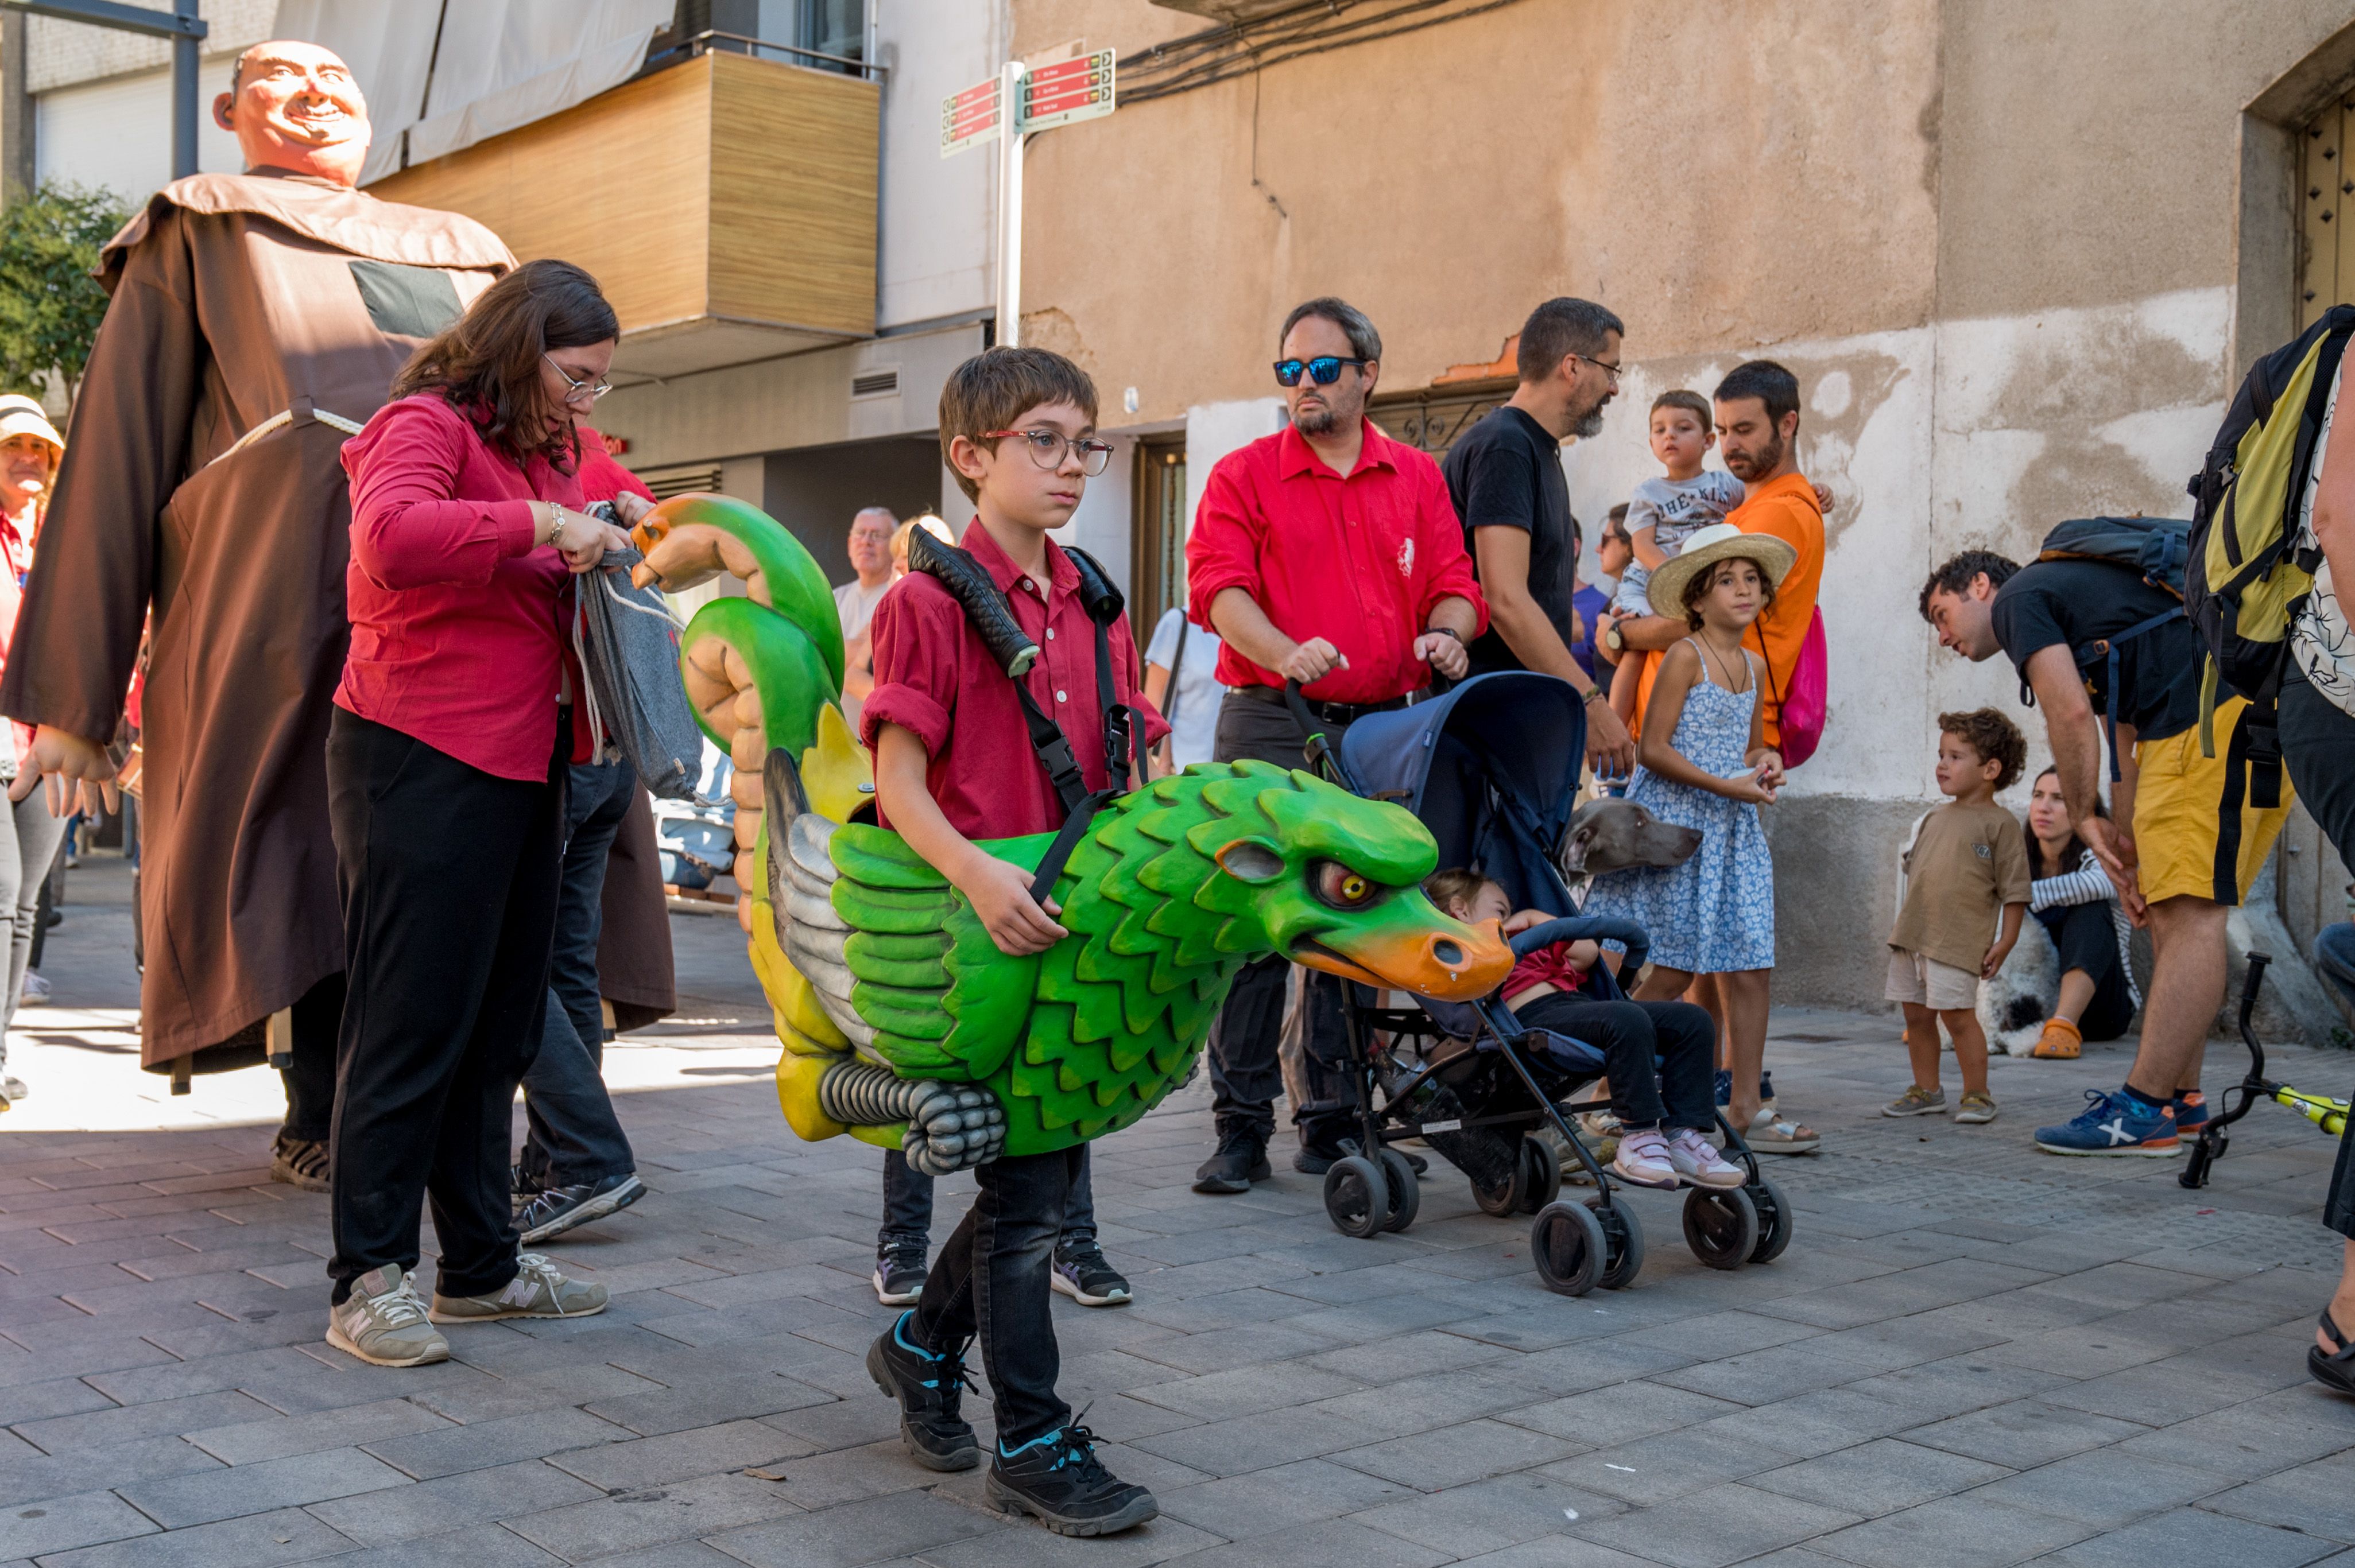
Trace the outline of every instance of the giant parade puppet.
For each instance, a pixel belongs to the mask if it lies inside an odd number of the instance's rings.
[[[676,591],[727,572],[746,588],[699,609],[682,635],[682,674],[704,730],[734,758],[739,912],[783,1050],[775,1075],[786,1120],[804,1139],[851,1136],[904,1152],[911,1165],[936,1176],[994,1159],[1064,1150],[1135,1123],[1189,1075],[1237,969],[1272,952],[1364,984],[1459,1001],[1485,994],[1503,980],[1511,954],[1495,934],[1461,925],[1433,908],[1418,885],[1434,869],[1435,842],[1401,806],[1362,800],[1307,773],[1254,762],[1197,766],[1112,800],[1087,820],[1051,885],[1068,936],[1041,954],[1003,954],[962,895],[895,833],[858,821],[873,793],[868,762],[838,710],[846,655],[826,578],[793,535],[748,503],[696,494],[667,500],[639,525],[640,578]],[[1041,834],[982,846],[1028,871],[1039,871],[1058,835]],[[963,552],[941,551],[929,568],[952,577]]]
[[[344,598],[351,503],[339,448],[384,401],[395,372],[514,260],[500,238],[466,217],[379,200],[355,188],[371,137],[366,103],[341,58],[318,45],[281,39],[248,48],[213,113],[238,138],[246,173],[196,175],[166,185],[103,249],[99,277],[112,297],[93,346],[0,692],[0,712],[39,726],[27,767],[87,786],[114,776],[113,741],[146,628],[143,701],[142,1049],[145,1066],[201,1072],[255,1061],[274,1014],[291,1023],[290,1115],[279,1154],[322,1186],[344,954],[325,758],[331,703],[349,641]],[[602,981],[607,995],[657,1014],[672,1005],[668,933],[648,820],[641,824],[644,874],[609,877]]]

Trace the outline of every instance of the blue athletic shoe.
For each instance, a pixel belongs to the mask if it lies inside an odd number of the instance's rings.
[[[2205,1126],[2209,1118],[2209,1109],[2203,1091],[2194,1090],[2178,1094],[2170,1103],[2179,1134],[2187,1137],[2196,1136]]]
[[[1714,1088],[1715,1103],[1721,1107],[1730,1105],[1731,1090],[1731,1072],[1721,1068],[1714,1074]],[[1772,1083],[1771,1071],[1762,1071],[1760,1077],[1760,1096],[1762,1103],[1772,1104],[1775,1097]]]
[[[2180,1152],[2181,1145],[2171,1107],[2154,1107],[2123,1089],[2114,1093],[2086,1090],[2087,1109],[2067,1124],[2036,1129],[2036,1147],[2061,1155],[2172,1157]]]

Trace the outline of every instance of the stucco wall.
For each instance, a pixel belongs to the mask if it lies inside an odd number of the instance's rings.
[[[1384,385],[1416,387],[1453,363],[1487,360],[1536,300],[1563,292],[1602,299],[1627,319],[1628,380],[1602,435],[1566,452],[1575,509],[1590,524],[1656,469],[1643,441],[1643,409],[1665,387],[1709,388],[1736,362],[1764,354],[1797,371],[1805,392],[1802,464],[1836,491],[1823,599],[1832,653],[1831,729],[1772,821],[1782,879],[1782,996],[1878,1006],[1895,844],[1928,803],[1936,713],[1990,703],[2014,714],[2043,763],[2042,728],[2001,662],[1972,667],[1937,651],[1913,606],[1929,567],[1977,545],[2025,556],[2054,522],[2105,511],[2184,514],[2183,491],[2253,345],[2234,342],[2240,315],[2273,332],[2294,253],[2245,227],[2279,207],[2279,135],[2243,136],[2243,111],[2355,19],[2350,0],[2220,7],[2196,0],[1863,0],[1838,7],[1763,0],[1738,14],[1597,0],[1526,0],[1406,38],[1341,49],[1039,138],[1028,162],[1025,329],[1114,385],[1139,387],[1142,419],[1187,415],[1223,451],[1230,410],[1264,399],[1275,325],[1298,299],[1337,291],[1369,311],[1385,335]],[[1194,24],[1116,0],[1012,0],[1018,50],[1077,37],[1131,50]],[[1206,472],[1215,450],[1189,454],[1189,477]]]

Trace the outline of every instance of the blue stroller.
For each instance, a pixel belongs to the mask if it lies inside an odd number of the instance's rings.
[[[1363,1237],[1410,1227],[1420,1205],[1415,1171],[1392,1142],[1417,1137],[1465,1174],[1485,1213],[1534,1214],[1530,1247],[1546,1287],[1570,1296],[1629,1285],[1640,1269],[1646,1247],[1638,1219],[1581,1137],[1573,1114],[1604,1106],[1565,1098],[1604,1074],[1603,1054],[1585,1041],[1523,1025],[1497,1001],[1382,1008],[1370,988],[1345,985],[1347,1042],[1360,1132],[1349,1154],[1328,1171],[1324,1195],[1328,1216],[1343,1234]],[[1568,827],[1583,757],[1584,707],[1566,682],[1536,673],[1502,673],[1476,677],[1429,701],[1359,719],[1336,752],[1295,683],[1285,690],[1311,768],[1358,796],[1401,802],[1434,835],[1441,865],[1469,865],[1500,885],[1517,907],[1575,911],[1552,853]],[[1681,1220],[1688,1245],[1703,1265],[1727,1270],[1778,1257],[1792,1237],[1791,1207],[1735,1129],[1719,1115],[1725,1152],[1749,1178],[1740,1189],[1689,1188]],[[1598,967],[1594,994],[1614,1001],[1642,969],[1649,937],[1632,921],[1566,915],[1509,938],[1517,958],[1560,940],[1595,939],[1624,944],[1627,953],[1617,980]],[[1550,1126],[1597,1188],[1584,1202],[1561,1198],[1559,1159],[1535,1132]]]

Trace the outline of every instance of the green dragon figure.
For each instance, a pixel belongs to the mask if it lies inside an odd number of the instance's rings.
[[[776,1075],[787,1121],[805,1139],[850,1132],[938,1175],[996,1157],[1062,1150],[1135,1123],[1187,1077],[1239,968],[1271,953],[1366,984],[1457,1001],[1487,994],[1512,962],[1498,933],[1450,920],[1418,888],[1435,865],[1435,843],[1412,815],[1393,804],[1361,800],[1309,774],[1254,762],[1197,766],[1115,800],[1092,820],[1054,886],[1069,937],[1040,955],[1001,953],[961,895],[893,832],[848,820],[872,791],[871,774],[837,707],[845,655],[832,597],[815,563],[786,530],[751,506],[714,495],[673,497],[639,526],[640,578],[676,591],[726,571],[744,581],[746,594],[707,603],[682,638],[682,677],[705,728],[734,758],[739,915],[784,1050]],[[1035,871],[1052,834],[986,843],[997,857]]]

